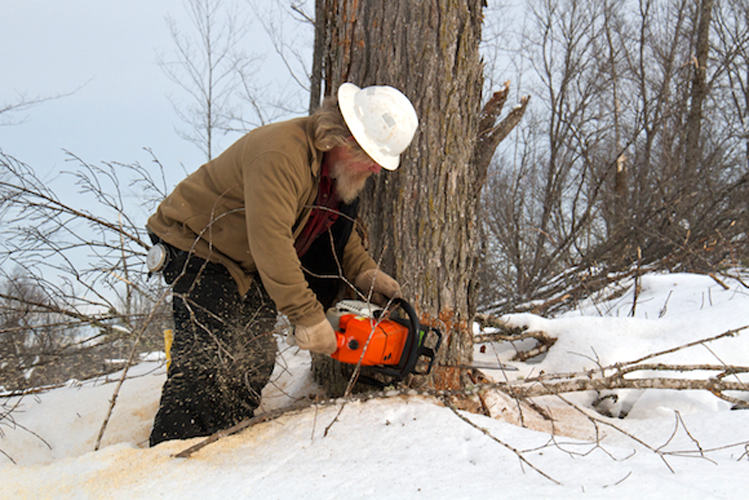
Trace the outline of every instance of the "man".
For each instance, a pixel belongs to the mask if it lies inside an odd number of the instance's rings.
[[[208,435],[252,416],[275,364],[276,344],[271,333],[279,310],[286,315],[294,326],[291,341],[303,349],[329,355],[337,350],[335,334],[323,311],[333,303],[342,283],[353,283],[365,297],[384,298],[400,295],[399,283],[379,269],[366,252],[355,226],[357,197],[369,177],[382,169],[395,170],[419,123],[411,102],[398,90],[385,86],[360,87],[344,82],[335,98],[328,98],[312,116],[256,128],[181,182],[147,222],[156,249],[163,251],[151,269],[160,268],[167,283],[172,284],[175,331],[167,377],[150,438],[151,446],[165,440]]]

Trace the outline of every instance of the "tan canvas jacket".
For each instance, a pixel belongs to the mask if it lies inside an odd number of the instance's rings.
[[[245,135],[218,157],[201,167],[176,186],[175,190],[161,203],[156,213],[149,218],[147,225],[151,231],[168,243],[182,250],[191,251],[204,259],[224,265],[236,281],[240,294],[246,293],[252,281],[251,273],[257,270],[266,289],[280,311],[288,316],[292,323],[310,326],[325,320],[324,311],[306,282],[293,244],[305,225],[317,196],[322,153],[314,148],[309,118],[301,118],[257,128]],[[365,250],[355,229],[346,245],[342,264],[344,275],[350,282],[361,272],[377,266]]]

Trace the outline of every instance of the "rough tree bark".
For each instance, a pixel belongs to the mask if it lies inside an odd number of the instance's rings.
[[[457,388],[463,384],[460,366],[471,363],[473,342],[470,324],[475,310],[476,216],[480,188],[485,176],[474,160],[487,158],[487,153],[475,151],[477,144],[498,146],[496,140],[478,141],[483,74],[479,51],[484,1],[368,0],[327,0],[325,7],[327,49],[324,64],[326,95],[333,94],[341,83],[348,81],[361,86],[385,84],[398,88],[412,100],[420,119],[420,126],[397,171],[382,173],[371,181],[363,193],[360,214],[368,227],[370,251],[385,271],[393,275],[402,285],[405,298],[414,305],[424,323],[440,328],[446,337],[432,381],[436,387]],[[316,379],[330,390],[340,376],[326,359],[315,357]]]
[[[320,106],[323,76],[322,74],[323,56],[325,44],[325,6],[326,0],[315,0],[315,30],[312,71],[310,77],[310,100],[309,113],[311,114]]]
[[[691,103],[686,125],[685,160],[682,182],[682,189],[691,191],[698,178],[699,164],[702,160],[703,149],[701,140],[703,116],[703,104],[708,94],[707,79],[707,69],[709,46],[709,35],[713,6],[713,0],[701,0],[699,10],[695,13],[695,18],[698,22],[697,30],[691,93]]]

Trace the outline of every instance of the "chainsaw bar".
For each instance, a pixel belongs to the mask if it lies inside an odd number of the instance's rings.
[[[471,369],[489,370],[512,371],[520,371],[517,367],[500,363],[496,364],[481,364],[459,365],[440,365],[448,368]]]

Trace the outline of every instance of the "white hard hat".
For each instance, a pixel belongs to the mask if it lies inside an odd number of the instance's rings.
[[[398,90],[389,86],[370,86],[362,89],[351,83],[343,83],[338,90],[338,104],[344,119],[354,138],[362,149],[378,164],[388,170],[396,170],[400,162],[400,155],[409,145],[418,126],[418,117],[410,100]]]

